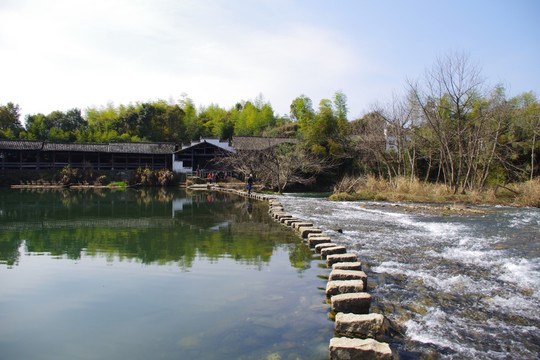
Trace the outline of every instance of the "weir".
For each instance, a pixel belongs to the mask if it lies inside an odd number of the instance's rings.
[[[297,219],[286,212],[282,204],[276,199],[269,196],[253,193],[249,194],[245,191],[214,186],[210,189],[219,191],[228,192],[262,201],[267,201],[269,205],[269,213],[275,221],[296,231],[300,237],[306,240],[308,246],[321,255],[321,259],[326,259],[327,268],[331,269],[325,293],[328,301],[331,305],[331,310],[335,316],[335,331],[338,336],[331,339],[329,344],[330,360],[337,360],[374,359],[389,360],[394,358],[389,344],[374,339],[383,334],[384,315],[369,313],[371,301],[371,296],[367,291],[367,276],[362,270],[362,265],[356,254],[347,252],[346,248],[332,242],[331,238],[311,223]]]

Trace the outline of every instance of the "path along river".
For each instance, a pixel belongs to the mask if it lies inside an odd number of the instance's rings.
[[[540,351],[540,209],[500,207],[482,207],[483,212],[475,215],[439,214],[416,214],[403,212],[391,204],[368,202],[332,202],[327,200],[283,195],[280,200],[288,212],[297,217],[311,221],[331,235],[332,239],[359,255],[369,279],[368,291],[373,296],[372,311],[384,314],[399,332],[391,340],[393,348],[399,348],[400,358],[485,359],[538,359]],[[343,233],[335,232],[334,228],[342,229]]]

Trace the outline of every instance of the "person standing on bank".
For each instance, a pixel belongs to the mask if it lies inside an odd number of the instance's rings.
[[[250,174],[247,180],[246,188],[248,189],[248,194],[252,193],[251,192],[251,191],[253,184],[253,178],[252,174]]]

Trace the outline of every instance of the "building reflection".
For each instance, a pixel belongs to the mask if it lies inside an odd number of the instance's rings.
[[[188,193],[178,190],[145,189],[121,191],[71,191],[53,192],[3,191],[0,203],[0,265],[17,266],[22,253],[37,253],[72,259],[90,256],[104,256],[113,261],[133,260],[145,263],[177,263],[183,267],[190,267],[195,257],[203,257],[213,260],[225,257],[260,266],[269,260],[276,246],[285,243],[303,244],[292,233],[285,236],[280,227],[274,224],[267,213],[267,205],[261,202],[247,202],[243,197],[217,192],[200,192]]]

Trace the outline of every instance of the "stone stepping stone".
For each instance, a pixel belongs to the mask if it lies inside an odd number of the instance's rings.
[[[297,222],[299,223],[295,223],[291,226],[295,229],[299,229],[298,228],[303,226],[306,227],[313,227],[313,223],[307,222]]]
[[[362,263],[358,261],[356,262],[343,262],[335,263],[332,265],[332,269],[335,270],[341,269],[342,270],[357,270],[361,271],[362,269]]]
[[[289,219],[284,219],[283,223],[287,226],[291,226],[292,228],[292,224],[297,222],[301,222],[302,220],[295,218],[287,218]]]
[[[313,233],[308,235],[308,239],[322,237],[328,237],[328,235],[324,233]]]
[[[274,211],[273,210],[269,212],[272,217],[276,217],[274,216],[281,214],[286,214],[286,212],[282,209],[278,209]]]
[[[364,292],[359,292],[355,293],[344,293],[332,296],[331,299],[331,307],[334,312],[352,313],[359,314],[368,314],[371,301],[371,294]]]
[[[313,235],[311,234],[308,235],[308,246],[311,248],[312,248],[320,244],[327,243],[331,243],[331,239],[328,237],[318,237],[320,238],[314,237],[310,237],[309,235]]]
[[[352,270],[333,269],[330,274],[329,277],[329,281],[336,280],[362,280],[364,284],[364,292],[367,288],[367,276],[364,271]]]
[[[287,218],[292,218],[292,215],[285,213],[277,213],[279,214],[275,214],[274,217],[277,220],[281,222],[282,219]]]
[[[331,360],[391,360],[393,359],[391,348],[388,344],[379,342],[373,339],[354,339],[342,337],[335,337],[330,340],[329,348]]]
[[[381,314],[369,313],[371,314],[361,314],[343,313],[341,312],[336,314],[335,319],[335,329],[338,334],[345,336],[361,338],[373,337],[383,333],[384,316]]]
[[[348,293],[359,293],[365,291],[364,282],[361,280],[334,280],[327,282],[326,291],[326,296],[329,298],[335,295],[343,294]]]
[[[357,256],[358,255],[350,253],[346,253],[344,254],[336,254],[328,255],[326,259],[327,267],[332,267],[333,264],[341,262],[356,262],[358,261]]]
[[[315,245],[315,249],[316,253],[320,253],[322,249],[330,247],[334,247],[338,246],[337,244],[329,242],[324,242],[322,243],[318,243],[320,244]],[[309,240],[308,241],[309,243]]]
[[[283,224],[284,224],[286,220],[290,219],[294,219],[295,218],[291,215],[286,215],[288,216],[284,216],[280,218],[279,219],[280,223]]]
[[[297,228],[302,238],[307,238],[308,234],[313,233],[318,233],[322,232],[322,230],[311,226],[301,226]]]
[[[347,250],[344,246],[336,246],[332,247],[328,247],[321,250],[321,255],[322,259],[326,259],[328,255],[340,254],[344,254],[348,251]]]

